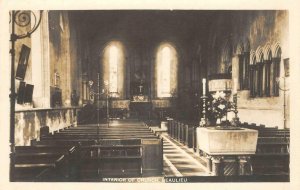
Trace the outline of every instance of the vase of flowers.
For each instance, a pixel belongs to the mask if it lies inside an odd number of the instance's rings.
[[[216,93],[212,95],[212,99],[208,104],[208,111],[209,111],[212,118],[211,119],[215,121],[217,125],[226,126],[228,125],[227,116],[228,111],[230,111],[232,107],[232,103],[228,100],[227,95],[222,91],[217,91]],[[224,120],[225,117],[225,122]]]

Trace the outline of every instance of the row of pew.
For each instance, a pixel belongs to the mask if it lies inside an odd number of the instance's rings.
[[[197,142],[196,137],[197,137],[196,133],[197,125],[196,123],[186,121],[184,122],[171,119],[169,120],[168,121],[168,133],[172,138],[185,145],[189,148],[193,148],[195,152],[197,147]]]
[[[252,167],[252,171],[254,175],[288,175],[289,173],[290,135],[290,129],[279,129],[276,127],[266,127],[263,125],[250,124],[246,123],[241,123],[240,127],[258,130],[258,140],[257,145],[256,154],[251,157]],[[174,139],[190,148],[193,148],[195,152],[197,149],[197,139],[196,130],[198,123],[183,122],[171,119],[168,122],[168,134]]]
[[[139,122],[124,122],[120,125],[110,125],[104,124],[72,126],[52,133],[48,132],[47,127],[41,130],[40,141],[32,140],[31,146],[20,146],[16,147],[13,157],[14,162],[13,171],[13,181],[98,181],[105,177],[127,177],[150,176],[158,176],[162,174],[163,164],[163,143],[161,138],[152,133],[150,129]]]
[[[12,181],[45,181],[43,180],[52,181],[71,181],[75,176],[71,175],[77,172],[72,170],[76,164],[77,152],[77,147],[73,146],[41,145],[35,146],[16,146],[15,151],[12,156],[13,160],[13,168],[11,172],[13,172],[13,177]]]
[[[274,175],[272,174],[279,175],[289,175],[290,149],[290,129],[279,129],[276,127],[266,127],[263,125],[259,125],[244,123],[240,125],[245,128],[253,129],[258,130],[258,140],[257,145],[256,154],[251,157],[253,168],[253,173],[257,175]]]

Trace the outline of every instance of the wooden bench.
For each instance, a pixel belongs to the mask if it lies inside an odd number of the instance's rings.
[[[81,167],[80,176],[83,181],[90,179],[102,177],[137,177],[142,175],[142,150],[141,139],[137,139],[123,140],[119,139],[113,140],[102,140],[97,144],[85,146],[81,146],[81,162],[80,169]]]
[[[127,177],[150,176],[161,176],[163,169],[163,145],[162,140],[157,136],[147,127],[141,126],[141,124],[124,126],[121,127],[116,125],[108,127],[104,124],[99,125],[84,125],[76,127],[71,127],[56,131],[53,134],[49,133],[40,137],[40,141],[32,140],[31,142],[32,146],[40,147],[45,146],[73,146],[78,145],[79,157],[78,166],[78,178],[82,181],[94,181],[99,179],[99,177]]]
[[[258,138],[256,154],[252,156],[251,160],[253,164],[253,173],[257,175],[265,175],[267,174],[272,175],[277,174],[275,175],[289,174],[290,148],[289,150],[290,141],[290,137],[289,139],[290,134],[289,129],[264,128],[263,128],[258,129],[259,133],[259,138]]]
[[[100,140],[97,144],[81,146],[80,151],[81,155],[80,157],[81,161],[80,168],[80,179],[83,181],[93,181],[101,177],[130,177],[153,176],[157,176],[162,174],[163,164],[163,148],[162,139],[156,138],[149,139],[108,139]]]
[[[285,174],[289,174],[289,162],[290,160],[289,153],[257,153],[251,157],[251,159],[253,170],[253,174],[256,175],[266,175],[270,174],[275,175],[275,174],[280,175]]]
[[[19,181],[45,181],[70,180],[74,177],[70,172],[72,171],[73,174],[75,174],[73,168],[71,166],[74,160],[70,156],[75,153],[75,147],[47,146],[15,146],[15,152],[13,156],[14,162],[14,167],[13,172],[14,176],[14,180]]]
[[[256,153],[259,154],[288,154],[290,153],[289,144],[289,139],[285,138],[271,137],[259,137],[258,140]]]
[[[104,134],[106,135],[98,134],[99,135],[95,134],[54,134],[56,135],[47,136],[42,138],[41,140],[62,140],[67,139],[65,140],[70,140],[74,139],[74,140],[78,139],[78,141],[80,141],[86,139],[91,139],[89,140],[95,139],[93,140],[102,139],[126,139],[131,138],[129,139],[136,138],[154,138],[157,136],[153,134],[115,134]]]
[[[289,137],[290,135],[290,131],[288,130],[260,130],[258,135],[260,136],[258,137]]]

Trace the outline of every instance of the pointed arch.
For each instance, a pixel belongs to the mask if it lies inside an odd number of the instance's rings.
[[[236,51],[236,55],[238,55],[239,63],[238,62],[239,68],[239,78],[240,90],[244,90],[249,89],[249,76],[250,58],[250,49],[246,51],[245,50],[245,46],[242,41],[240,41],[237,46]],[[247,46],[246,48],[248,48]]]
[[[256,65],[256,55],[255,51],[251,50],[250,55],[250,65]]]
[[[235,50],[236,55],[241,55],[244,51],[244,47],[242,42],[239,42],[236,47],[236,52]]]
[[[248,38],[247,38],[244,43],[244,52],[250,52],[251,48],[250,50],[250,42]]]
[[[265,60],[270,60],[272,58],[272,54],[271,47],[270,43],[267,43],[264,47],[263,51],[264,59]]]
[[[227,39],[224,43],[221,50],[221,61],[225,63],[227,63],[231,62],[232,54],[232,46],[231,41]]]
[[[279,42],[277,42],[273,44],[272,47],[272,52],[273,58],[277,58],[281,57],[281,47]]]
[[[225,39],[222,45],[220,50],[220,54],[219,71],[221,73],[226,73],[226,72],[231,65],[233,53],[233,48],[232,43],[230,39]]]
[[[263,53],[263,48],[260,46],[259,46],[256,51],[256,59],[257,63],[259,63],[263,62],[264,58]]]

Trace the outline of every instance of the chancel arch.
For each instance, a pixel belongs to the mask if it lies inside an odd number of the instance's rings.
[[[221,57],[220,68],[219,69],[220,73],[224,73],[228,72],[228,70],[231,66],[232,58],[232,54],[233,50],[231,41],[227,40],[226,40],[223,45],[221,51]]]
[[[125,69],[124,48],[121,42],[117,41],[110,41],[105,47],[103,51],[102,69],[103,75],[102,85],[109,91],[111,97],[120,98],[122,98],[124,95],[125,73]]]
[[[250,45],[250,42],[248,38],[247,38],[244,43],[244,52],[250,52],[250,47],[251,49]]]
[[[245,44],[241,42],[237,45],[236,54],[239,58],[239,78],[240,90],[244,90],[249,89],[249,72],[250,54],[250,45],[248,39],[245,43]]]
[[[178,61],[177,52],[173,45],[169,43],[164,43],[160,45],[159,46],[156,53],[156,75],[155,73],[156,79],[156,84],[157,94],[156,94],[158,98],[166,98],[170,97],[177,96],[177,91]]]

